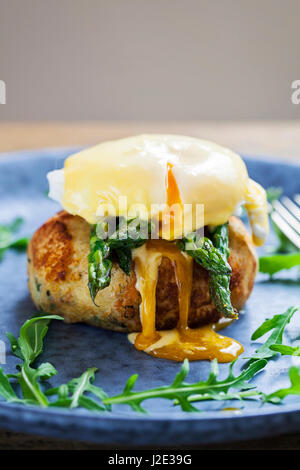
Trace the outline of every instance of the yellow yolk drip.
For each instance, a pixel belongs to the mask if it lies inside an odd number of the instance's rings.
[[[155,325],[156,313],[156,296],[157,274],[159,265],[161,261],[161,253],[158,251],[148,252],[146,245],[144,245],[138,250],[138,255],[134,256],[137,281],[136,286],[141,294],[141,301],[140,312],[141,322],[143,326],[143,331],[136,339],[136,347],[139,349],[144,349],[160,338],[159,334],[156,331]]]
[[[179,250],[175,243],[162,240],[148,240],[146,244],[133,251],[133,258],[135,262],[137,279],[136,286],[140,293],[142,298],[140,309],[142,332],[129,335],[129,339],[133,342],[136,348],[153,356],[182,362],[187,357],[190,361],[205,359],[211,360],[215,358],[220,362],[230,362],[243,352],[243,347],[239,342],[217,333],[212,325],[194,329],[188,328],[188,318],[193,276],[193,259]],[[179,321],[176,329],[168,331],[157,331],[155,327],[156,311],[156,289],[159,265],[163,256],[170,259],[174,268],[178,291]]]
[[[266,192],[258,183],[251,179],[249,179],[247,187],[245,207],[247,211],[252,231],[252,238],[255,245],[260,246],[265,242],[269,229]]]
[[[136,286],[141,295],[140,315],[142,326],[142,333],[129,335],[136,348],[157,357],[178,361],[182,361],[187,357],[190,361],[205,359],[211,360],[215,358],[220,362],[230,362],[243,352],[243,346],[236,341],[218,334],[211,325],[196,329],[189,328],[188,320],[193,279],[193,258],[178,249],[176,242],[161,240],[149,240],[141,247],[133,251],[137,281]],[[163,257],[169,258],[174,268],[175,276],[178,292],[179,318],[177,328],[170,331],[156,331],[156,290],[159,266]],[[166,188],[168,205],[181,204],[180,192],[175,178],[172,171],[173,165],[167,163]],[[169,223],[174,225],[174,220]]]

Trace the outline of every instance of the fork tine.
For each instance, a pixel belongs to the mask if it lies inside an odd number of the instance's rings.
[[[300,224],[299,220],[282,205],[279,201],[275,201],[274,204],[274,208],[289,225],[294,228],[297,233],[300,234]],[[288,200],[287,204],[290,206],[289,202],[293,204],[289,199]]]
[[[283,196],[281,201],[290,212],[299,220],[300,220],[300,209],[292,200],[285,196]],[[296,196],[295,197],[295,201],[297,201]]]
[[[300,237],[295,231],[282,217],[275,209],[273,213],[271,213],[271,217],[273,221],[287,238],[300,250]]]

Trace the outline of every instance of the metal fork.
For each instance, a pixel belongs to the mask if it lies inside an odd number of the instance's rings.
[[[271,217],[273,222],[290,241],[300,250],[300,194],[296,194],[293,202],[289,197],[283,196],[280,201],[278,200],[273,203],[273,210],[271,213]]]

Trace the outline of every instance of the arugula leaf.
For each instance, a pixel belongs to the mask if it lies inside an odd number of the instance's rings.
[[[6,250],[10,248],[14,248],[23,250],[26,249],[29,241],[29,239],[24,237],[19,239],[13,240],[13,234],[19,229],[23,222],[23,218],[16,218],[11,224],[7,225],[0,225],[0,261],[2,258],[3,254]]]
[[[95,411],[102,412],[108,410],[108,407],[105,408],[102,406],[97,402],[91,398],[87,396],[83,395],[82,394],[79,398],[78,403],[80,407],[85,408],[91,411]]]
[[[13,222],[6,226],[12,233],[13,231],[13,233],[18,231],[24,222],[24,219],[22,217],[18,217],[14,219]]]
[[[300,347],[294,347],[286,345],[276,344],[274,344],[270,346],[271,351],[272,350],[278,352],[282,355],[289,355],[296,356],[300,356]]]
[[[57,374],[57,371],[51,363],[42,363],[36,368],[32,367],[31,365],[41,353],[43,349],[43,340],[48,330],[49,320],[56,319],[62,320],[62,317],[54,315],[46,315],[39,317],[35,317],[25,322],[21,328],[18,340],[11,334],[7,334],[14,354],[24,361],[17,366],[18,373],[5,375],[0,368],[0,394],[6,401],[16,401],[24,404],[37,405],[42,407],[55,406],[62,406],[70,408],[83,407],[91,410],[100,411],[110,410],[108,406],[104,407],[92,398],[84,395],[87,391],[102,401],[107,396],[102,389],[93,385],[96,368],[91,368],[82,374],[79,378],[71,380],[68,384],[64,384],[55,389],[51,389],[46,392],[43,391],[40,382],[47,380]],[[10,378],[16,379],[21,388],[23,399],[19,399],[13,389],[9,381]],[[57,394],[59,398],[54,402],[49,402],[48,396]]]
[[[38,380],[40,376],[40,372],[39,369],[32,369],[26,361],[21,366],[17,366],[21,371],[15,375],[21,387],[24,399],[29,400],[33,404],[38,405],[42,407],[48,407],[48,399],[42,391],[39,384]]]
[[[100,388],[93,385],[97,368],[93,367],[88,369],[78,378],[72,380],[68,383],[46,391],[47,396],[58,394],[58,401],[51,403],[51,406],[59,406],[73,408],[82,407],[99,411],[104,411],[110,408],[108,407],[104,407],[91,398],[84,395],[87,392],[91,393],[102,401],[109,396]]]
[[[8,228],[4,226],[0,226],[0,249],[3,250],[7,249],[9,246],[11,242],[11,233],[9,229]]]
[[[23,355],[19,346],[18,340],[15,337],[15,336],[10,333],[7,332],[6,335],[10,342],[11,348],[14,355],[23,360],[24,359]]]
[[[4,373],[2,368],[0,368],[0,396],[1,396],[7,401],[16,401],[19,399],[18,398],[13,389],[7,377]]]
[[[290,321],[293,316],[299,309],[295,307],[289,307],[287,311],[282,314],[276,315],[270,319],[266,319],[263,323],[258,329],[253,332],[251,339],[254,341],[263,336],[270,331],[272,331],[271,335],[268,338],[255,352],[255,354],[250,357],[246,357],[245,359],[249,359],[251,361],[261,359],[269,359],[273,357],[277,354],[274,350],[270,349],[270,346],[276,344],[282,344],[283,333],[287,325]]]
[[[51,319],[63,320],[63,318],[55,315],[43,315],[45,316],[35,317],[28,320],[21,327],[18,340],[11,334],[7,332],[7,336],[11,344],[13,354],[24,361],[18,365],[19,372],[15,374],[11,374],[4,377],[0,377],[0,384],[7,387],[8,378],[13,378],[17,380],[21,388],[24,399],[30,404],[37,405],[44,407],[48,406],[48,399],[41,389],[39,380],[46,380],[58,373],[50,363],[41,364],[37,369],[31,367],[31,365],[42,352],[43,348],[43,340],[48,330],[48,325]]]
[[[103,400],[103,404],[127,404],[135,411],[143,413],[148,413],[141,405],[144,400],[156,398],[162,398],[170,400],[175,400],[175,403],[180,405],[183,411],[200,411],[191,405],[191,401],[193,401],[193,397],[208,395],[216,397],[219,393],[227,393],[230,388],[238,388],[243,391],[251,388],[248,382],[254,375],[266,366],[267,361],[263,360],[257,361],[241,372],[239,376],[235,377],[233,373],[233,366],[235,362],[231,363],[228,376],[225,380],[218,381],[218,366],[216,360],[212,361],[210,374],[207,381],[202,381],[192,384],[184,382],[189,370],[189,361],[186,359],[171,385],[137,392],[132,391],[138,376],[137,374],[130,377],[124,389],[122,394],[109,398]]]
[[[9,248],[13,248],[17,250],[26,250],[27,247],[30,240],[28,237],[22,237],[24,238],[20,238],[14,241],[10,244]]]
[[[276,254],[265,256],[259,258],[259,272],[270,274],[271,276],[278,272],[282,270],[290,269],[296,266],[300,266],[300,252],[296,253],[284,254]]]
[[[43,349],[43,340],[48,330],[48,325],[50,320],[54,319],[59,320],[63,320],[63,318],[59,316],[55,315],[43,315],[45,316],[36,317],[32,318],[24,323],[20,330],[20,335],[18,340],[11,334],[7,332],[7,336],[11,344],[12,350],[15,355],[29,364],[31,364],[41,353]]]
[[[32,405],[37,405],[43,407],[47,407],[49,404],[48,400],[46,396],[42,390],[40,385],[39,380],[47,380],[52,376],[57,374],[57,372],[53,366],[48,363],[42,364],[36,369],[31,367],[27,361],[22,364],[17,366],[19,372],[15,374],[10,374],[5,377],[8,382],[8,378],[13,378],[17,380],[21,388],[24,399],[20,401],[25,402]],[[4,380],[0,376],[0,382],[3,386]]]
[[[80,396],[84,394],[84,392],[88,391],[91,384],[91,381],[94,381],[95,373],[98,370],[95,368],[89,368],[88,370],[83,373],[80,377],[69,382],[68,387],[72,395],[71,398],[71,403],[70,408],[75,408],[79,406],[79,400]]]
[[[38,376],[42,381],[44,381],[48,380],[52,377],[58,374],[58,372],[52,364],[47,362],[48,363],[43,363],[37,368]]]
[[[189,399],[190,402],[213,401],[222,401],[239,400],[241,403],[245,400],[259,399],[263,399],[265,396],[265,394],[259,391],[251,389],[253,390],[244,390],[233,392],[221,392],[216,394],[212,393],[206,393],[204,394],[191,396]],[[174,404],[179,404],[175,402]]]
[[[292,385],[288,388],[280,389],[266,396],[265,401],[270,402],[274,404],[280,403],[286,396],[291,395],[300,395],[300,368],[296,367],[297,366],[292,366],[289,371],[289,376],[291,384]]]

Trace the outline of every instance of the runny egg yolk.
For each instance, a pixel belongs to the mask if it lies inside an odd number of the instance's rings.
[[[178,185],[173,173],[173,167],[174,165],[168,162],[167,161],[167,165],[166,184],[165,182],[167,197],[167,204],[170,208],[173,204],[179,204],[181,205],[182,203],[179,190]]]
[[[173,173],[173,164],[167,162],[165,182],[166,196],[166,209],[159,215],[159,219],[160,233],[159,231],[160,238],[166,238],[171,240],[175,239],[177,235],[182,233],[183,211],[183,206],[178,185],[175,177]]]

